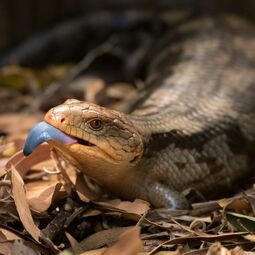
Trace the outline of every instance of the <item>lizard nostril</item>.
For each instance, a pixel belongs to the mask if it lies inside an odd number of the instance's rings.
[[[65,118],[63,118],[65,117],[61,118],[60,122],[63,123],[65,122]]]

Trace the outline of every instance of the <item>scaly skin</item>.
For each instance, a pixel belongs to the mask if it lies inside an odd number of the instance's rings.
[[[209,197],[213,197],[221,188],[233,190],[236,184],[246,177],[251,176],[254,170],[255,146],[255,31],[253,25],[236,18],[223,18],[218,20],[206,19],[196,21],[177,27],[159,47],[153,56],[146,82],[147,86],[134,106],[131,113],[127,115],[92,104],[75,100],[69,100],[65,103],[50,110],[45,117],[45,121],[67,134],[90,143],[86,145],[81,143],[77,144],[67,145],[70,152],[77,160],[86,174],[114,193],[127,199],[141,198],[149,201],[156,207],[187,208],[187,202],[181,193],[185,188],[194,188]],[[91,125],[92,120],[96,120],[95,125]]]

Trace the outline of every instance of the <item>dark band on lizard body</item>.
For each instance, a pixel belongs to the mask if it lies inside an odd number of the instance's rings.
[[[245,21],[234,18],[226,18],[212,19],[208,18],[177,27],[165,41],[152,58],[144,91],[140,91],[140,97],[129,116],[88,103],[72,100],[54,108],[46,115],[45,121],[65,133],[86,142],[72,144],[67,147],[80,164],[86,174],[114,193],[128,199],[140,198],[148,200],[156,207],[184,208],[188,205],[181,193],[185,188],[194,188],[206,195],[212,195],[221,187],[230,188],[241,179],[252,174],[254,169],[255,143],[255,38],[254,26]],[[99,120],[100,128],[91,127],[92,120]],[[53,140],[56,135],[52,134]]]

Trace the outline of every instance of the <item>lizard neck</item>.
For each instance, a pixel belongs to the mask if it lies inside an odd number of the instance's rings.
[[[144,171],[141,171],[140,164],[134,165],[111,164],[107,163],[101,164],[103,162],[95,162],[95,158],[91,163],[91,164],[87,161],[86,167],[83,167],[83,172],[89,176],[97,182],[100,186],[104,187],[112,193],[121,197],[124,197],[132,200],[133,199],[138,198],[146,200],[148,199],[145,190],[144,181],[145,175]]]

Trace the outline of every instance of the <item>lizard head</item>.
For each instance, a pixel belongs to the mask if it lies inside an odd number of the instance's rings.
[[[66,148],[84,170],[85,173],[89,176],[97,178],[97,175],[102,174],[102,171],[112,171],[124,167],[136,165],[143,153],[143,142],[140,135],[126,115],[122,113],[112,110],[90,103],[80,101],[73,99],[68,99],[65,103],[55,107],[50,110],[46,114],[42,123],[42,128],[35,126],[28,137],[24,150],[24,154],[30,154],[37,145],[43,142],[51,140],[56,140],[57,142],[64,143]],[[40,140],[40,134],[42,137]]]

